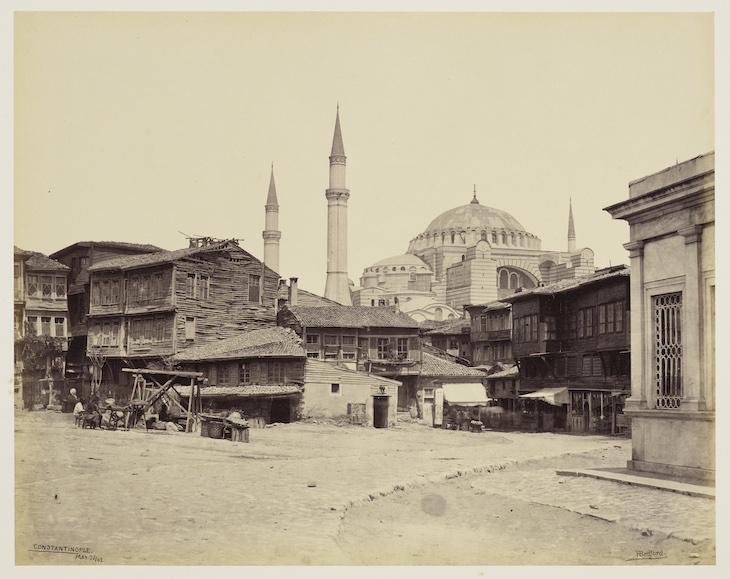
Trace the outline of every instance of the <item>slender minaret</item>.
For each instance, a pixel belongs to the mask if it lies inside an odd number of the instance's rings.
[[[575,253],[576,238],[573,218],[572,207],[572,197],[569,203],[569,212],[568,235],[568,253]]]
[[[352,305],[349,289],[349,284],[347,272],[347,202],[349,198],[349,191],[346,187],[346,158],[342,141],[339,118],[339,104],[338,106],[332,148],[330,158],[329,187],[325,192],[328,203],[327,250],[327,274],[324,297],[344,305]]]
[[[278,221],[279,207],[277,199],[272,162],[270,181],[267,200],[265,207],[265,230],[263,231],[264,247],[264,264],[275,272],[279,273],[279,241],[281,237],[281,233],[278,229]]]

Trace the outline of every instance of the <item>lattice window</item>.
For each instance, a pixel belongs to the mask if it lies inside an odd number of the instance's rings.
[[[674,409],[679,408],[682,396],[682,356],[681,331],[682,292],[664,294],[653,297],[654,341],[656,407],[663,409]]]

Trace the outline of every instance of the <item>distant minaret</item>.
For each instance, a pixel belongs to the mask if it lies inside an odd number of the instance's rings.
[[[329,187],[326,191],[326,197],[328,201],[327,252],[327,276],[324,297],[344,305],[352,305],[349,289],[349,282],[347,272],[347,202],[349,198],[349,191],[346,187],[346,158],[342,141],[339,117],[339,104],[338,106],[332,148],[330,158]]]
[[[572,207],[572,198],[570,199],[569,210],[568,237],[568,253],[575,253],[576,238],[573,218]]]
[[[267,200],[265,207],[265,230],[263,231],[264,247],[264,264],[275,272],[279,273],[279,241],[281,237],[281,233],[278,229],[278,221],[279,207],[277,199],[272,162],[270,181]]]

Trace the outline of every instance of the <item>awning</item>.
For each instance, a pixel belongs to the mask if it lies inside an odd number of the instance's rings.
[[[452,405],[469,406],[486,406],[489,400],[486,395],[486,391],[484,387],[481,383],[451,383],[442,385],[445,400]]]
[[[558,387],[556,388],[544,388],[528,394],[520,395],[520,398],[540,399],[552,405],[558,406],[569,403],[569,395],[567,387]]]

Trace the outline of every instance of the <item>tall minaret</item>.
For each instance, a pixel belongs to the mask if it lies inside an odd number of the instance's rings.
[[[568,253],[575,253],[576,238],[574,224],[573,220],[572,205],[572,197],[569,203],[569,212],[568,235]]]
[[[326,197],[328,201],[327,250],[327,274],[324,297],[344,305],[352,305],[349,289],[349,282],[347,272],[347,202],[349,198],[349,191],[346,187],[346,158],[342,141],[339,117],[339,104],[338,106],[332,148],[330,158],[329,187],[326,191]]]
[[[281,237],[281,233],[278,229],[278,221],[279,207],[277,199],[272,162],[270,181],[267,200],[265,207],[265,230],[263,231],[264,247],[264,264],[275,272],[279,273],[279,241]]]

